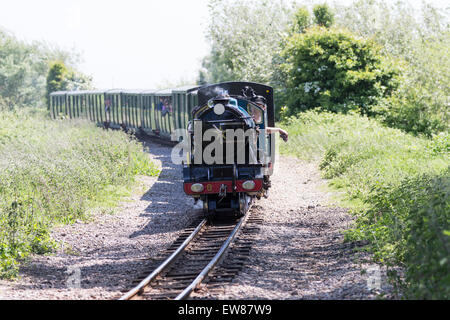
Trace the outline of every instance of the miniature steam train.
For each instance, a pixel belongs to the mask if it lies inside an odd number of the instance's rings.
[[[269,116],[268,107],[273,111],[272,88],[260,85],[247,83],[221,83],[198,89],[198,107],[193,110],[193,120],[189,122],[188,128],[191,143],[189,163],[183,168],[185,193],[203,201],[203,211],[208,214],[225,214],[239,216],[244,214],[248,209],[254,197],[266,196],[270,185],[270,177],[273,168],[274,138],[264,130],[269,123]],[[274,112],[270,112],[271,118]]]
[[[85,118],[111,128],[141,131],[164,140],[171,141],[174,129],[181,129],[187,132],[187,149],[186,158],[183,163],[184,192],[198,201],[202,201],[205,214],[222,214],[238,216],[245,214],[255,197],[267,196],[275,158],[275,138],[266,129],[274,126],[273,88],[261,84],[245,82],[227,82],[199,87],[186,87],[164,90],[127,91],[121,90],[55,92],[50,95],[50,110],[53,118]]]

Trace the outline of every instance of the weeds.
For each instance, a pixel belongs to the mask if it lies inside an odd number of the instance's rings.
[[[122,132],[99,129],[90,123],[81,120],[73,121],[52,121],[39,114],[31,114],[25,111],[18,112],[0,112],[0,275],[4,277],[13,277],[17,272],[17,260],[25,257],[32,252],[40,254],[52,251],[56,245],[50,236],[50,230],[53,225],[70,223],[87,217],[89,210],[102,205],[113,205],[123,196],[123,187],[130,187],[136,175],[157,175],[159,172],[142,149],[142,145]]]

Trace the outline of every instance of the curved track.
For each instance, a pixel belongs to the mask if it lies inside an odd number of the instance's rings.
[[[156,269],[136,286],[119,299],[121,300],[142,299],[174,299],[176,300],[187,299],[190,295],[200,284],[220,261],[241,228],[247,219],[247,214],[238,220],[230,220],[216,221],[209,223],[205,218],[189,233],[187,231],[180,241],[176,242],[171,250],[172,252],[168,258]]]

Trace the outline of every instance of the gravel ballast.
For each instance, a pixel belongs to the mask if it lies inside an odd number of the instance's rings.
[[[255,209],[264,220],[257,235],[248,259],[240,273],[231,284],[224,285],[221,290],[213,291],[209,298],[223,299],[377,299],[382,292],[388,298],[384,272],[376,265],[363,262],[369,259],[368,254],[354,251],[354,244],[344,243],[342,231],[350,227],[353,220],[347,210],[332,204],[334,193],[327,190],[326,182],[322,179],[316,165],[288,157],[280,157],[279,163],[272,179],[272,186],[269,197],[258,201]]]
[[[214,299],[373,299],[385,288],[384,277],[376,265],[360,263],[367,257],[360,253],[355,253],[351,244],[343,243],[342,231],[351,225],[352,219],[347,210],[332,205],[332,193],[326,190],[326,183],[321,178],[316,166],[290,157],[280,157],[272,182],[269,198],[257,201],[256,209],[264,220],[248,260],[240,274],[229,284],[224,285],[221,290],[210,295]],[[171,148],[147,141],[151,158],[163,169],[159,177],[142,179],[146,193],[137,193],[121,204],[115,214],[95,214],[91,221],[55,228],[52,233],[54,239],[65,244],[52,255],[34,255],[20,266],[20,277],[14,281],[0,280],[0,299],[115,299],[157,258],[198,215],[199,211],[193,209],[193,200],[185,195],[182,188],[181,167],[172,164],[170,160]]]

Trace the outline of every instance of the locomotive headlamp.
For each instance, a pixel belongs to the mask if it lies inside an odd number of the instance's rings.
[[[191,186],[191,191],[197,193],[201,192],[205,189],[204,188],[203,184],[197,183],[192,185]]]
[[[219,103],[215,105],[213,111],[214,109],[214,113],[218,115],[222,115],[225,111],[225,108],[223,104]]]
[[[253,190],[255,188],[255,184],[254,181],[248,180],[249,181],[245,181],[242,185],[243,188],[247,190]]]

